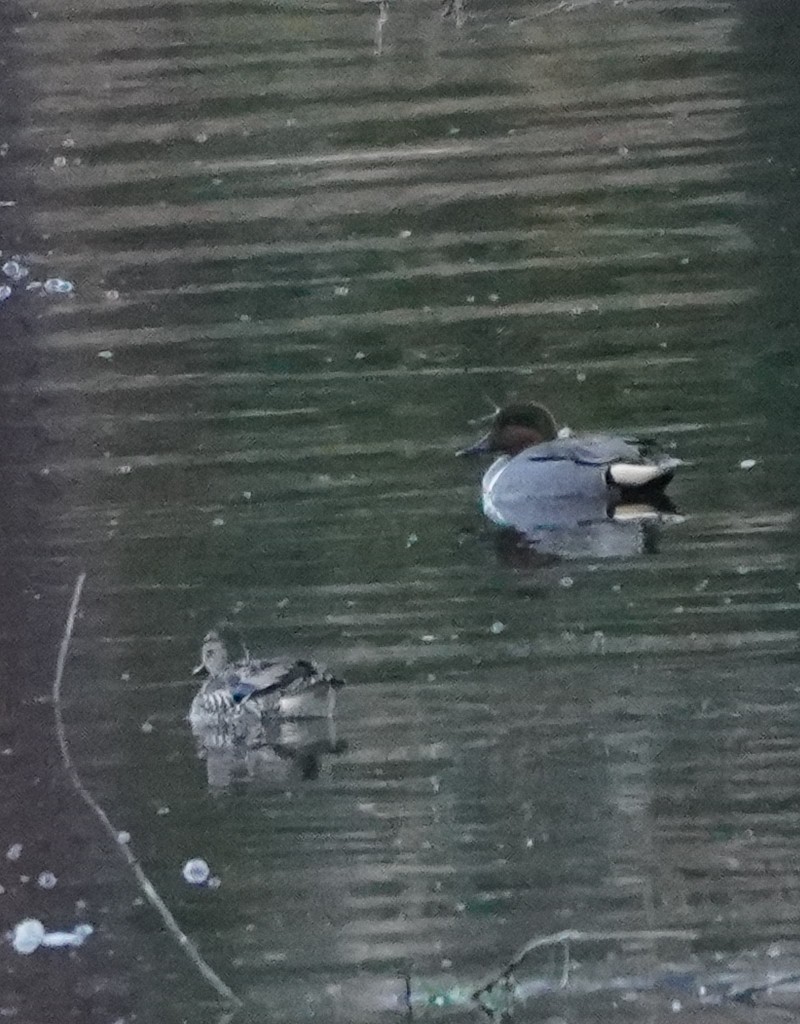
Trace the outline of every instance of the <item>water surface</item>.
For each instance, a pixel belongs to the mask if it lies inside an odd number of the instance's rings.
[[[24,859],[3,864],[5,919],[92,920],[99,932],[80,954],[7,960],[3,1004],[39,1020],[56,1005],[79,1019],[220,1019],[216,999],[171,941],[62,770],[46,698],[71,587],[80,570],[88,577],[64,683],[68,740],[85,785],[122,830],[173,913],[256,1021],[383,1020],[406,972],[417,978],[479,979],[539,932],[696,927],[707,949],[741,950],[796,937],[798,687],[797,280],[796,17],[790,6],[718,3],[466,4],[460,24],[430,3],[354,4],[46,3],[10,10],[1,48],[13,101],[1,112],[0,247],[31,270],[3,305],[5,556],[4,820]],[[508,397],[544,399],[571,428],[647,433],[688,461],[671,490],[682,516],[622,554],[532,565],[508,552],[479,512],[479,468],[452,456],[480,430],[479,418]],[[330,750],[310,760],[302,730],[220,773],[199,757],[185,721],[200,638],[220,618],[234,619],[253,649],[314,654],[346,676]],[[201,854],[223,881],[217,891],[187,889],[179,868]],[[45,295],[24,285],[56,276],[74,283],[74,294]],[[669,999],[624,1010],[636,1022],[670,1011]],[[19,879],[48,868],[60,878],[49,893]],[[610,1007],[579,1005],[574,1019],[609,1019]],[[515,1019],[538,1019],[535,1001],[517,1009]]]

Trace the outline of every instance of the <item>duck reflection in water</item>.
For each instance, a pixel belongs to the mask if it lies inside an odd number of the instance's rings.
[[[531,568],[563,558],[598,557],[621,557],[656,551],[659,524],[675,517],[675,506],[664,491],[682,460],[658,452],[650,442],[600,434],[574,436],[564,430],[559,432],[552,414],[543,405],[519,403],[496,411],[487,434],[458,455],[497,454],[482,479],[482,505],[487,518],[504,528],[497,541],[501,560]]]
[[[228,789],[236,782],[251,784],[261,789],[283,792],[318,779],[324,774],[325,755],[341,755],[347,748],[346,740],[338,739],[336,725],[332,718],[286,720],[275,717],[259,721],[251,718],[242,723],[247,728],[234,731],[192,726],[199,758],[205,762],[209,790],[220,792]]]

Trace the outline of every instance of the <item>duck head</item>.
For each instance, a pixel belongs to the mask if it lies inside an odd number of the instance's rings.
[[[207,675],[213,677],[221,675],[230,662],[227,646],[216,630],[208,632],[204,638],[201,650],[201,662],[193,671],[192,675]]]
[[[512,456],[535,444],[553,440],[558,436],[557,426],[552,415],[545,406],[535,403],[513,404],[500,409],[494,416],[489,432],[474,444],[456,453],[461,456],[489,453],[497,453]]]

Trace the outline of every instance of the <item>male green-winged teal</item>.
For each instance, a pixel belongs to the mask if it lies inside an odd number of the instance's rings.
[[[654,451],[642,441],[602,434],[574,435],[567,431],[559,432],[552,414],[543,405],[517,403],[496,411],[487,434],[458,455],[490,453],[497,456],[482,478],[482,502],[485,515],[497,524],[513,527],[527,536],[541,538],[543,531],[557,531],[629,516],[636,508],[648,513],[673,508],[663,492],[682,460]]]

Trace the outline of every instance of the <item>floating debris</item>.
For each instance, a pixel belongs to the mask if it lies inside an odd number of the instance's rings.
[[[563,576],[559,581],[560,586],[566,589],[571,588],[574,584],[574,578],[567,576]]]
[[[37,878],[37,885],[43,889],[53,889],[57,883],[57,878],[53,872],[49,871],[42,871]]]
[[[94,932],[93,926],[87,923],[83,923],[75,926],[72,931],[45,932],[42,941],[42,945],[49,948],[63,947],[67,946],[72,947],[77,947],[83,944],[86,938]]]
[[[7,860],[12,861],[17,861],[20,857],[24,846],[20,843],[14,843],[7,849],[6,856]]]
[[[76,925],[74,929],[70,932],[45,932],[42,941],[42,945],[52,949],[58,946],[82,946],[88,937],[93,934],[94,930],[91,925]]]
[[[3,264],[2,271],[8,278],[15,282],[19,282],[29,275],[29,270],[17,260],[12,259]]]
[[[50,278],[44,281],[43,288],[47,295],[59,294],[68,294],[74,291],[74,284],[70,281],[59,278]]]
[[[25,291],[43,293],[48,295],[67,294],[75,291],[75,286],[71,281],[57,278],[49,278],[43,282],[39,280],[29,280],[25,285]],[[29,277],[30,270],[21,263],[19,259],[15,258],[6,261],[0,268],[3,274],[15,284],[19,284]],[[10,296],[12,292],[8,285],[3,285],[0,289],[0,302]]]
[[[498,635],[505,631],[507,627],[503,622],[498,620],[498,621],[493,622],[490,628],[491,633]]]
[[[125,831],[118,832],[116,837],[117,841],[120,845],[125,845],[129,844],[131,840],[131,836],[129,832]]]
[[[211,876],[210,868],[206,861],[201,858],[192,858],[185,863],[182,870],[182,874],[185,881],[191,885],[200,886],[204,886],[209,883]]]
[[[23,955],[28,955],[34,952],[42,943],[45,933],[44,925],[38,919],[25,919],[16,925],[12,933],[11,944],[15,951]]]
[[[90,924],[79,924],[70,931],[63,931],[47,932],[39,919],[25,919],[16,925],[9,935],[12,946],[16,952],[22,955],[30,955],[42,946],[50,948],[63,947],[78,947],[93,933],[94,929]]]
[[[109,360],[113,359],[113,352],[110,350],[102,350],[97,353],[98,358]]]
[[[740,461],[740,469],[745,470],[750,470],[757,464],[757,460],[752,458],[748,458]]]

